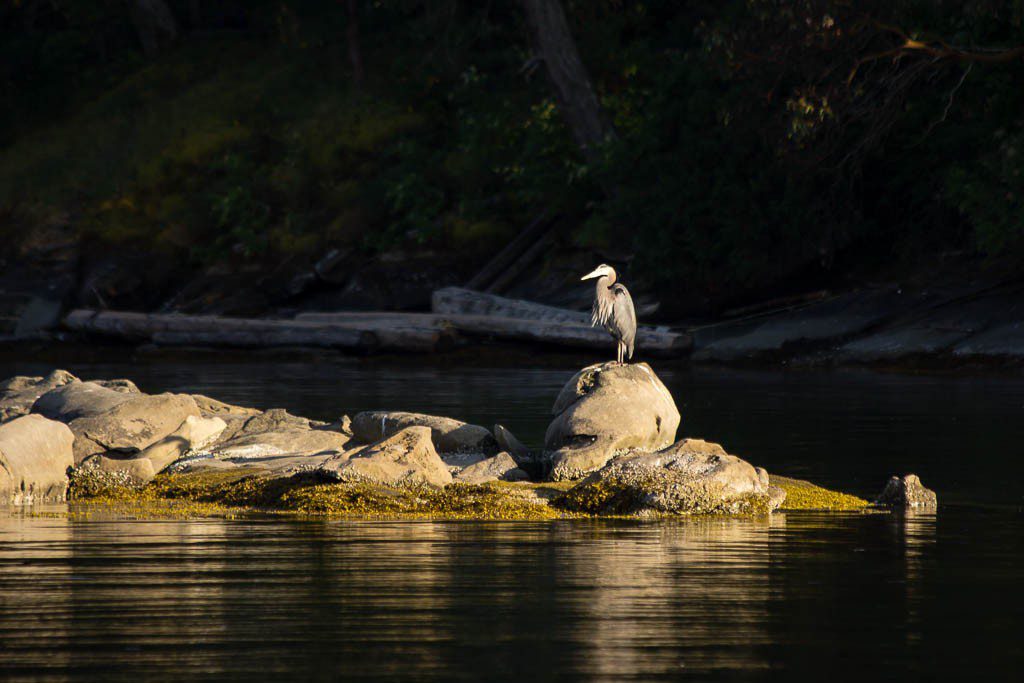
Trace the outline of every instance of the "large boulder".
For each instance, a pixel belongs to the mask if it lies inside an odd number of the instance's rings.
[[[319,472],[334,480],[351,483],[359,482],[392,486],[424,484],[436,487],[442,487],[452,482],[452,477],[447,467],[438,454],[431,439],[431,429],[425,426],[411,426],[375,443],[331,457],[319,467]]]
[[[106,455],[110,450],[129,454],[141,451],[171,434],[190,416],[199,417],[199,410],[194,400],[188,395],[166,393],[157,395],[139,394],[134,386],[118,383],[112,388],[96,382],[75,382],[53,390],[41,396],[33,406],[33,412],[68,424],[75,436],[74,449],[76,465],[95,455]]]
[[[602,468],[616,453],[628,450],[653,451],[673,444],[680,421],[680,414],[669,391],[646,363],[627,364],[605,363],[587,367],[576,374],[561,391],[551,412],[556,416],[546,432],[545,449],[551,453],[552,479],[575,479]]]
[[[351,424],[353,435],[360,442],[369,443],[394,435],[409,427],[416,426],[428,427],[436,450],[442,453],[464,451],[495,453],[497,449],[497,444],[491,432],[484,427],[470,424],[451,418],[415,413],[392,411],[369,411],[357,414]]]
[[[65,370],[55,370],[45,377],[37,377],[17,376],[0,383],[0,422],[5,422],[20,416],[29,414],[35,401],[42,395],[54,389],[79,381],[75,376]]]
[[[592,514],[629,514],[658,513],[681,514],[734,513],[766,513],[778,507],[785,497],[781,491],[770,486],[767,472],[735,456],[729,455],[720,445],[697,439],[685,439],[654,453],[633,451],[616,456],[597,472],[590,475],[566,494],[561,504],[571,509]]]
[[[68,470],[73,464],[73,434],[65,424],[37,415],[26,415],[14,419],[0,426],[0,504],[28,504],[49,501],[60,501],[65,498],[68,485]]]

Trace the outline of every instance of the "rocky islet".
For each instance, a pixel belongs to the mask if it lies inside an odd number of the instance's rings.
[[[767,514],[777,509],[866,509],[866,501],[767,473],[716,444],[693,438],[675,439],[682,419],[671,395],[649,365],[604,363],[583,368],[568,381],[555,401],[543,449],[531,450],[500,424],[492,430],[447,417],[392,411],[368,411],[327,424],[281,411],[231,405],[199,394],[144,394],[129,380],[83,381],[60,369],[44,377],[14,377],[0,386],[0,503],[26,504],[73,499],[79,501],[150,500],[199,502],[235,508],[345,514],[380,514],[504,518],[576,516],[651,516],[708,514]],[[934,506],[935,496],[911,475],[891,482],[876,504],[896,508]]]

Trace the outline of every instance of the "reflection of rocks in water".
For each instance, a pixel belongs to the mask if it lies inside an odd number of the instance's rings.
[[[770,577],[764,568],[771,556],[772,531],[785,527],[785,514],[753,519],[696,518],[658,525],[595,524],[591,542],[567,546],[563,579],[576,590],[581,658],[579,666],[587,674],[613,680],[710,671],[758,669],[769,665],[751,645],[768,639],[766,619],[771,592]],[[593,550],[596,542],[602,545],[600,552]]]
[[[906,624],[905,637],[908,645],[920,639],[922,625],[924,618],[919,608],[928,589],[923,584],[925,579],[924,560],[929,548],[935,544],[937,516],[934,508],[922,509],[909,508],[892,514],[891,527],[897,547],[902,546],[905,569],[905,602]]]
[[[53,643],[68,643],[73,635],[72,623],[66,617],[71,599],[69,588],[73,583],[73,553],[68,519],[62,514],[66,505],[26,507],[24,515],[16,508],[0,507],[0,644],[0,680],[8,680],[9,667],[16,667],[24,677],[27,671],[59,671],[68,667],[71,662],[71,654],[67,647],[55,648]]]

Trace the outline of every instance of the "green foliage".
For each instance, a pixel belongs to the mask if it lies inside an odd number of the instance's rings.
[[[1024,131],[1017,130],[1013,135],[1001,129],[994,133],[999,145],[968,167],[955,165],[948,171],[947,186],[950,197],[964,217],[974,226],[974,237],[978,248],[985,254],[1024,256],[1024,196],[1024,159]]]
[[[915,39],[995,49],[1024,43],[1024,4],[984,0],[956,3],[915,0],[844,2],[833,0],[644,0],[565,1],[572,30],[602,106],[618,135],[587,162],[576,148],[541,66],[532,62],[518,3],[378,0],[357,3],[365,80],[356,88],[348,58],[348,4],[334,1],[256,0],[244,3],[201,3],[197,27],[188,3],[171,1],[183,32],[177,45],[153,59],[146,59],[123,1],[33,3],[40,13],[30,22],[26,3],[5,5],[0,15],[0,132],[0,215],[66,214],[90,239],[109,244],[180,250],[202,264],[225,260],[278,261],[340,244],[374,253],[400,246],[456,249],[467,256],[492,252],[542,210],[560,211],[577,220],[574,242],[623,258],[636,255],[634,272],[676,304],[720,301],[828,267],[844,249],[884,261],[900,254],[967,246],[987,255],[1023,258],[1020,161],[1024,62],[978,63],[967,73],[961,59],[939,59],[910,79],[915,57],[867,59],[899,42],[866,18],[896,27]]]

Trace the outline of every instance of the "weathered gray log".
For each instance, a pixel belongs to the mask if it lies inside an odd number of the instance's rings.
[[[452,344],[455,332],[468,336],[526,341],[592,349],[612,349],[613,342],[605,331],[585,323],[481,315],[370,313],[335,313],[307,314],[297,320],[271,320],[106,311],[75,310],[65,318],[65,326],[73,330],[111,336],[132,341],[150,341],[164,345],[249,347],[308,346],[363,350],[392,350],[431,352]],[[677,356],[685,354],[692,344],[690,336],[642,326],[638,332],[638,346],[641,356]]]
[[[435,314],[447,314],[491,315],[495,316],[520,319],[580,323],[590,325],[590,313],[570,310],[518,299],[513,299],[456,287],[446,287],[435,291],[432,296],[432,309]]]
[[[70,329],[138,341],[148,341],[168,345],[201,345],[251,347],[306,346],[352,349],[363,351],[376,349],[431,352],[450,340],[450,335],[436,325],[418,325],[391,318],[372,320],[332,322],[314,321],[245,319],[210,316],[192,316],[172,314],[151,314],[105,311],[75,310],[65,318],[65,325]]]
[[[430,314],[341,312],[305,313],[298,316],[299,320],[324,324],[344,325],[375,320],[400,320],[407,317],[409,324],[423,326],[435,325],[439,330],[454,331],[464,336],[535,342],[579,348],[598,349],[614,348],[614,343],[604,329],[590,326],[589,314],[453,288],[435,291],[435,308],[478,311],[492,311],[503,314],[489,315],[439,312]],[[651,356],[675,357],[685,355],[692,348],[692,340],[689,335],[642,325],[638,331],[638,357]],[[547,320],[540,316],[551,316]]]
[[[469,336],[492,337],[503,339],[527,341],[581,348],[614,350],[614,342],[604,329],[582,324],[543,320],[529,320],[491,316],[461,315],[451,315],[446,318],[452,327],[460,333]],[[688,335],[641,326],[637,333],[637,357],[651,356],[670,357],[685,355],[691,349],[692,341]]]

